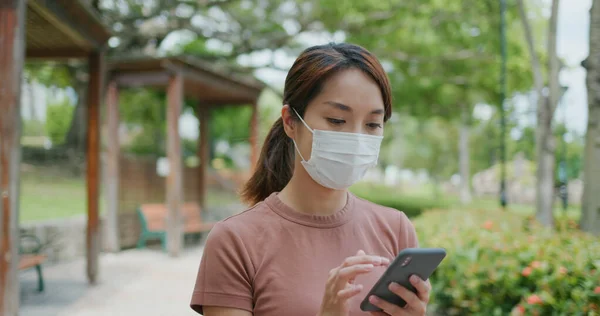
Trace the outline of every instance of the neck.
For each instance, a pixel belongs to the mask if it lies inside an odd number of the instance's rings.
[[[298,212],[315,215],[331,215],[342,209],[347,204],[347,191],[330,189],[322,186],[314,181],[299,162],[296,162],[295,170],[291,179],[284,189],[278,195],[281,200],[293,209]]]

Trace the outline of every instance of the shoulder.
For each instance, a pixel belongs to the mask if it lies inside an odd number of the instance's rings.
[[[248,239],[249,235],[254,235],[256,232],[261,230],[261,228],[272,214],[265,202],[261,202],[239,213],[229,216],[215,224],[208,235],[207,240],[207,244],[211,241],[227,239],[225,240],[241,242]]]
[[[355,196],[356,202],[356,207],[367,212],[362,212],[370,217],[376,218],[380,220],[389,221],[395,222],[402,225],[411,224],[409,219],[405,213],[401,210],[397,210],[397,209],[380,205],[359,197]]]
[[[381,227],[388,227],[394,231],[394,237],[399,239],[399,248],[414,247],[418,247],[418,241],[415,228],[409,217],[401,210],[380,205],[356,196],[356,207],[362,211],[360,213],[367,217],[367,220],[374,222]]]

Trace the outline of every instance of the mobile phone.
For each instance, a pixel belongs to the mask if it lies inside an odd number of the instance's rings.
[[[362,311],[383,311],[369,302],[369,297],[373,295],[398,306],[403,307],[407,304],[403,299],[389,290],[389,284],[395,282],[415,293],[418,293],[409,281],[410,276],[415,275],[419,276],[423,280],[427,280],[446,256],[446,251],[442,248],[406,248],[399,253],[361,303],[360,307]]]

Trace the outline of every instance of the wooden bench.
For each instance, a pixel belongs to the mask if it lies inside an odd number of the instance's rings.
[[[166,226],[168,209],[166,204],[141,204],[137,210],[141,225],[141,233],[137,244],[137,248],[144,248],[148,240],[160,239],[163,250],[166,250]],[[181,212],[183,217],[184,231],[184,235],[199,235],[210,230],[214,226],[215,222],[204,222],[201,218],[201,210],[198,204],[194,203],[184,203],[181,208]]]
[[[20,271],[35,268],[38,276],[38,290],[43,293],[44,290],[44,283],[41,264],[46,261],[47,257],[40,253],[42,245],[39,239],[33,235],[20,233],[20,237],[19,252],[20,253],[19,266],[18,268]]]

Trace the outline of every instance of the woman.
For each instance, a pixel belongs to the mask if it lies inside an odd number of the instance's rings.
[[[390,261],[405,247],[419,247],[414,228],[404,213],[362,200],[349,193],[347,188],[361,178],[369,167],[376,165],[385,122],[390,118],[392,107],[389,81],[379,61],[369,52],[358,46],[347,44],[330,44],[308,48],[298,57],[286,78],[282,113],[267,136],[255,171],[245,187],[242,195],[253,207],[218,223],[209,234],[201,261],[191,305],[195,311],[206,316],[344,316],[365,315],[358,307],[368,291],[383,273]],[[417,295],[393,283],[389,288],[408,303],[403,309],[375,297],[370,297],[371,302],[385,311],[371,315],[424,315],[431,286],[414,275],[410,280],[419,293]]]

